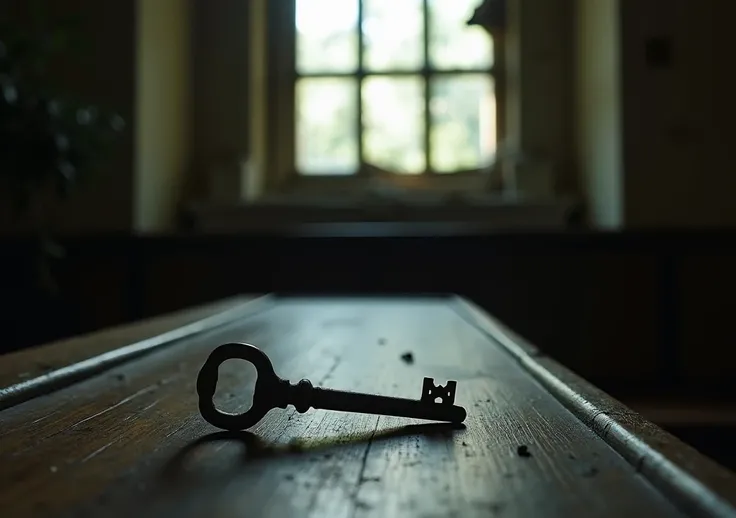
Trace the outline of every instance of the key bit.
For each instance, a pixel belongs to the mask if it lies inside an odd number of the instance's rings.
[[[212,352],[199,372],[197,383],[200,412],[205,420],[214,426],[229,431],[245,430],[254,426],[272,409],[293,405],[299,413],[303,413],[312,408],[349,412],[383,415],[456,423],[462,423],[466,417],[465,409],[454,404],[457,382],[449,381],[445,386],[435,385],[433,378],[424,378],[421,399],[415,400],[315,387],[309,380],[303,379],[294,384],[277,376],[267,355],[255,346],[243,343],[228,343],[218,347]],[[234,414],[221,411],[214,406],[213,397],[217,388],[219,366],[228,359],[241,359],[249,362],[255,367],[257,375],[251,408],[244,413]]]

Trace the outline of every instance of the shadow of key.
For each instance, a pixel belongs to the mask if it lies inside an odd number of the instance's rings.
[[[270,446],[258,436],[250,432],[218,432],[201,437],[189,443],[176,453],[165,465],[162,474],[164,484],[175,484],[186,481],[190,482],[199,479],[206,479],[210,482],[214,479],[220,479],[241,469],[244,464],[256,459],[278,455],[276,449]]]
[[[384,441],[391,441],[404,437],[421,436],[430,441],[451,442],[456,440],[456,434],[465,430],[465,425],[446,423],[417,424],[366,432],[362,434],[306,437],[301,440],[276,445],[251,432],[217,432],[196,439],[175,452],[164,465],[157,478],[132,508],[117,508],[114,517],[128,517],[132,515],[141,518],[168,516],[183,518],[203,516],[211,512],[216,502],[228,502],[229,488],[235,488],[237,494],[241,491],[237,488],[259,479],[264,472],[279,473],[272,465],[266,471],[262,463],[282,463],[286,471],[291,471],[297,463],[313,462],[336,457],[353,449]]]
[[[277,445],[271,444],[252,432],[217,432],[202,437],[186,445],[173,456],[164,467],[162,477],[164,484],[188,483],[205,480],[209,483],[235,476],[252,463],[271,460],[283,460],[288,457],[301,456],[317,453],[323,454],[347,447],[390,440],[395,438],[419,435],[440,440],[451,440],[456,432],[464,430],[466,425],[447,423],[409,425],[356,435],[313,437],[300,441]]]

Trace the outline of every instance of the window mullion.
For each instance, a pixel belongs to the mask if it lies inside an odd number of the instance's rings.
[[[423,0],[423,51],[424,59],[423,68],[424,90],[424,140],[425,162],[425,168],[428,173],[432,173],[431,160],[431,141],[430,132],[431,128],[430,119],[430,94],[431,96],[430,86],[431,70],[429,56],[430,29],[429,6],[429,0]]]
[[[358,175],[366,173],[364,152],[363,123],[363,107],[362,88],[365,75],[364,64],[364,36],[363,32],[364,6],[364,0],[358,0],[358,18],[356,30],[357,30],[358,50],[358,68],[356,76],[356,81],[357,89],[356,93],[357,97],[357,118],[356,123],[357,127],[358,168]]]

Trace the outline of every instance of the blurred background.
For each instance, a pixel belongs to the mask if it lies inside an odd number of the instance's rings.
[[[561,362],[726,463],[734,463],[736,353],[731,343],[732,294],[736,288],[736,168],[732,58],[733,2],[629,0],[1,0],[0,9],[0,238],[3,353],[241,293],[405,293],[452,292],[467,296]]]

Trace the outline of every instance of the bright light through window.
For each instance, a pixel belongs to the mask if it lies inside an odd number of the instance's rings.
[[[368,163],[386,170],[402,174],[446,173],[483,168],[490,163],[496,150],[495,99],[493,76],[493,41],[483,29],[466,25],[479,0],[296,0],[297,53],[296,111],[297,171],[304,175],[351,174],[360,171],[360,164]]]
[[[357,0],[296,0],[296,27],[298,32],[309,37],[317,37],[321,35],[354,30],[357,25],[358,19],[359,4]]]

